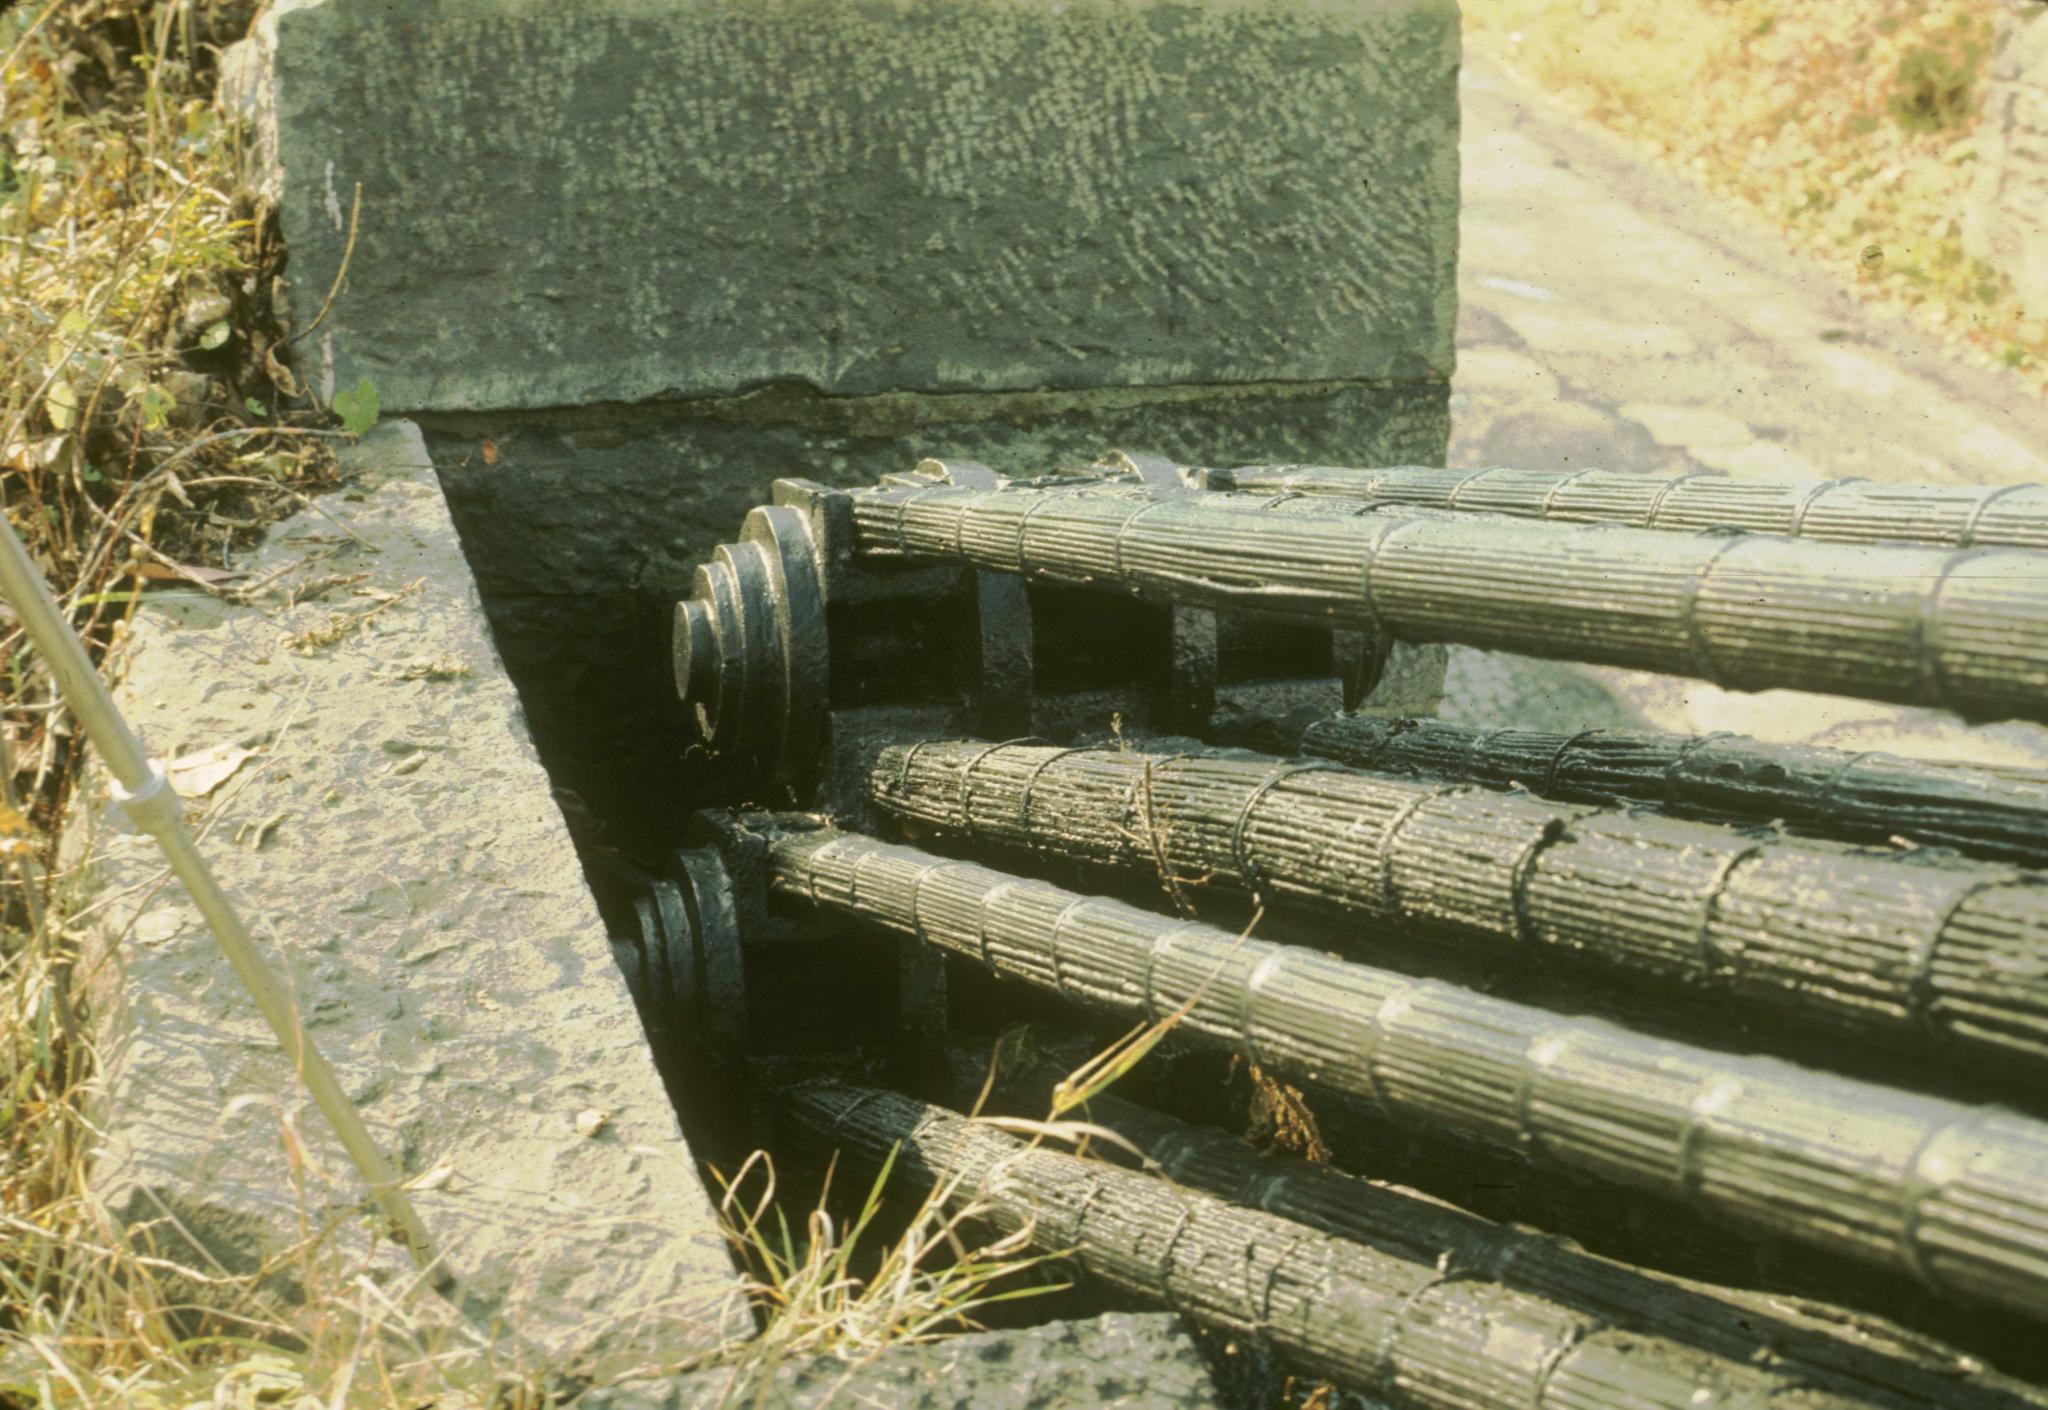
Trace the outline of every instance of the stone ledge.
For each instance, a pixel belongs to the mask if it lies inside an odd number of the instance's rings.
[[[970,1405],[978,1410],[1220,1410],[1225,1403],[1194,1340],[1177,1316],[1169,1313],[1111,1313],[1096,1318],[956,1336],[929,1343],[893,1347],[855,1362],[823,1357],[784,1364],[762,1387],[737,1387],[732,1371],[712,1369],[659,1381],[595,1391],[579,1402],[589,1410],[717,1410],[741,1403],[755,1410],[823,1410],[827,1407],[885,1407],[889,1410],[949,1410]]]
[[[238,63],[245,106],[274,114],[266,141],[304,322],[342,271],[357,184],[362,216],[341,299],[320,335],[316,391],[375,381],[386,409],[449,411],[733,395],[770,382],[799,381],[831,395],[1371,379],[1444,382],[1451,372],[1456,235],[1458,19],[1454,0],[784,0],[740,7],[711,0],[419,0],[286,0],[264,38],[274,63]]]
[[[735,1277],[509,682],[486,631],[475,587],[416,428],[387,422],[353,450],[351,487],[275,528],[245,568],[254,583],[278,575],[258,607],[195,596],[151,597],[124,643],[119,700],[154,751],[172,760],[221,745],[259,751],[188,812],[206,817],[205,849],[381,1144],[412,1174],[450,1169],[415,1200],[465,1294],[465,1311],[558,1368],[601,1370],[679,1355],[741,1328]],[[146,839],[107,835],[95,857],[98,1034],[106,1061],[95,1182],[107,1204],[132,1224],[150,1224],[166,1252],[248,1272],[331,1222],[352,1256],[364,1242],[360,1184],[181,890],[155,886],[161,865]],[[371,589],[401,596],[330,644],[294,652],[283,639],[376,606]],[[288,1122],[304,1147],[298,1170],[279,1135]],[[583,1111],[606,1113],[595,1136],[578,1133]],[[272,1291],[293,1295],[297,1274],[286,1273]]]

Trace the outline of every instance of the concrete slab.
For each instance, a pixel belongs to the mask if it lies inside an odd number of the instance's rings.
[[[768,382],[799,382],[833,395],[1347,380],[1442,381],[1451,373],[1455,243],[1458,20],[1454,0],[786,0],[740,7],[711,0],[418,0],[300,0],[277,7],[274,135],[295,308],[306,324],[346,266],[345,289],[317,340],[316,391],[374,380],[387,410],[515,408],[735,394]]]
[[[464,1291],[464,1310],[559,1367],[615,1368],[700,1347],[736,1328],[735,1278],[513,692],[486,631],[476,589],[416,428],[387,422],[353,450],[350,487],[276,527],[243,569],[263,589],[244,607],[205,597],[152,597],[122,648],[121,704],[182,785],[222,880],[295,992],[307,1023],[383,1145],[423,1186],[414,1197]],[[274,1291],[289,1298],[305,1276],[292,1250],[329,1225],[350,1259],[368,1234],[354,1175],[180,889],[162,885],[154,847],[136,837],[104,836],[94,868],[100,1046],[106,1060],[96,1183],[112,1207],[173,1257],[242,1272],[275,1263]],[[211,770],[190,767],[193,756],[216,750]]]

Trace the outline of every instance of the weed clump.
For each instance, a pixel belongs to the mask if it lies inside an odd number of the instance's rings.
[[[333,472],[328,414],[304,402],[272,295],[279,259],[270,217],[242,187],[240,132],[212,101],[221,46],[245,32],[256,5],[185,0],[44,0],[0,12],[0,504],[89,646],[106,648],[145,592],[164,586],[233,593],[222,558]],[[98,1136],[85,1109],[96,1071],[57,840],[79,754],[74,726],[12,615],[0,608],[0,1404],[184,1405],[225,1376],[276,1377],[251,1358],[254,1338],[306,1349],[323,1333],[281,1330],[244,1281],[158,1259],[91,1197],[86,1173]],[[197,1318],[187,1296],[197,1287],[224,1310]]]

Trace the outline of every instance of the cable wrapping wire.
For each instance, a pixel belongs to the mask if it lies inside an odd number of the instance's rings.
[[[1181,1037],[1257,1055],[1269,1071],[1366,1098],[1399,1120],[1428,1123],[1618,1183],[1662,1191],[1735,1228],[1785,1237],[1921,1278],[1936,1290],[2041,1317],[2048,1292],[2048,1124],[1992,1108],[1977,1108],[1760,1059],[1731,1057],[1397,973],[1254,940],[970,864],[813,825],[774,835],[768,849],[773,892],[883,926],[1101,1010],[1158,1020],[1174,1014]]]
[[[1797,1376],[1633,1331],[1536,1293],[1511,1288],[1477,1270],[1376,1248],[1140,1174],[1042,1147],[898,1093],[838,1083],[798,1088],[783,1100],[785,1114],[812,1138],[841,1146],[872,1167],[899,1149],[896,1168],[948,1189],[950,1204],[975,1206],[981,1221],[1006,1234],[1027,1229],[1036,1248],[1061,1254],[1107,1285],[1161,1301],[1205,1325],[1262,1340],[1301,1370],[1365,1392],[1400,1410],[1577,1410],[1581,1407],[1629,1407],[1633,1410],[1765,1410],[1789,1394],[1816,1410],[1899,1403],[1888,1397],[1836,1393]]]
[[[1047,582],[1118,591],[1166,603],[1301,618],[1410,640],[1444,642],[1689,675],[1741,690],[1788,687],[1951,708],[1970,717],[2048,719],[2048,556],[2008,549],[1953,550],[1836,544],[1753,535],[1682,535],[1601,525],[1564,525],[1471,515],[1286,514],[1229,495],[1152,498],[1114,487],[976,489],[940,486],[863,490],[852,494],[856,552],[872,557],[957,562]]]
[[[1335,716],[1311,723],[1299,736],[1299,752],[1371,771],[1479,784],[1498,789],[1524,787],[1543,797],[1589,803],[1643,802],[1674,816],[1751,824],[1777,822],[1823,835],[1873,843],[1899,838],[2038,868],[2048,866],[2048,773],[2026,774],[1802,745],[1773,745],[1730,733],[1700,735],[1597,729],[1572,733],[1511,728],[1485,729],[1427,719]]]
[[[2048,551],[2048,485],[1901,485],[1858,479],[1762,481],[1710,473],[1646,474],[1593,470],[1551,472],[1513,469],[1449,470],[1428,467],[1360,468],[1272,465],[1208,472],[1212,487],[1273,494],[1287,493],[1500,514],[1525,518],[1683,531],[1725,528],[1843,543],[1909,543],[1961,548],[1998,546]]]
[[[1858,1400],[1931,1410],[2013,1410],[2048,1399],[2010,1383],[1977,1382],[1959,1375],[1956,1354],[1899,1342],[1878,1325],[1851,1339],[1832,1334],[1843,1314],[1832,1308],[1812,1322],[1788,1317],[1784,1302],[1769,1295],[1670,1278],[1587,1253],[1567,1240],[1493,1221],[1400,1187],[1349,1175],[1331,1166],[1255,1150],[1250,1144],[1214,1128],[1189,1124],[1115,1096],[1096,1094],[1079,1114],[1142,1150],[1147,1166],[1178,1184],[1403,1258],[1454,1269],[1467,1277],[1500,1282],[1565,1307],[1596,1325],[1643,1333],[1743,1363],[1765,1364],[1787,1382]],[[1042,1110],[1058,1073],[1043,1068],[999,1073],[996,1086],[1006,1110],[1022,1116]],[[1108,1142],[1097,1142],[1093,1152],[1121,1164],[1132,1157]],[[955,1096],[972,1101],[981,1078],[955,1083]]]
[[[1702,986],[1866,1040],[1922,1045],[2000,1064],[2048,1065],[2048,878],[1952,856],[1868,852],[1697,822],[1435,781],[1361,773],[1344,766],[1225,756],[930,740],[884,750],[868,779],[869,798],[880,810],[924,829],[1159,877],[1175,893],[1218,886],[1581,964],[1666,986],[1682,999]]]

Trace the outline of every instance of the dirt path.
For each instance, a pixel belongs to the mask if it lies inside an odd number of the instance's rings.
[[[1922,334],[1876,321],[1825,267],[1787,251],[1763,225],[1652,165],[1616,140],[1561,113],[1474,55],[1464,76],[1459,368],[1454,387],[1451,465],[1716,471],[1754,477],[1865,476],[1884,480],[1985,482],[2048,479],[2048,406],[1998,376],[1963,366]],[[1924,754],[2048,763],[2048,731],[2008,725],[1966,732],[1939,715],[1782,692],[1745,695],[1638,673],[1555,666],[1459,653],[1445,713],[1453,719],[1583,727],[1603,724],[1712,729]]]

